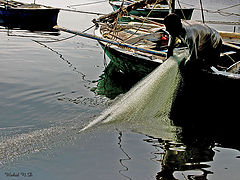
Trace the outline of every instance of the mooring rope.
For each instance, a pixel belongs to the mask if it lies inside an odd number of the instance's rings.
[[[77,10],[62,8],[58,8],[59,10],[72,12],[81,13],[89,14],[96,15],[106,15],[103,13],[95,12],[85,11]]]
[[[113,25],[113,28],[109,28],[112,30],[107,33],[112,36],[113,39],[114,37],[114,40],[117,40],[118,32],[117,34],[118,23],[119,19],[123,16],[125,12],[124,13],[123,9],[124,1],[126,0],[123,0],[121,6],[120,5],[121,10],[117,15],[115,22]],[[106,55],[106,51],[107,49],[110,45],[110,43],[106,43],[104,49],[104,54],[103,52],[104,56],[104,64],[105,68],[107,66]],[[110,33],[112,32],[113,34]]]
[[[74,35],[61,39],[59,39],[51,41],[39,41],[37,42],[46,43],[51,43],[58,42],[70,39],[76,36],[78,36],[74,34]],[[93,28],[94,26],[95,28],[95,24],[91,26],[83,31],[81,32],[84,33],[89,30]]]
[[[181,5],[179,0],[177,0],[179,6],[181,10],[183,16],[186,21],[186,17],[184,13]]]
[[[203,11],[205,11],[209,13],[217,13],[223,16],[240,16],[240,14],[238,13],[229,12],[223,11],[221,10],[224,10],[232,8],[239,6],[240,6],[240,4],[236,4],[234,5],[233,5],[223,8],[217,10],[203,9]],[[187,3],[181,1],[181,4],[185,4],[185,5],[193,7],[195,10],[201,10],[201,8],[199,8],[195,5]]]
[[[100,3],[107,2],[107,0],[102,0],[104,1],[98,1],[86,3],[76,4],[77,5],[72,5],[66,6],[69,8],[82,6],[89,5],[97,4]]]
[[[217,11],[222,10],[233,8],[239,6],[240,6],[240,2],[239,4],[232,5],[224,8],[218,9],[219,10]]]
[[[78,73],[81,77],[83,81],[88,82],[88,83],[93,81],[86,79],[86,74],[85,74],[78,70],[77,69],[70,61],[65,58],[64,57],[62,54],[50,47],[45,44],[41,43],[42,42],[35,40],[31,40],[33,41],[44,47],[53,52],[57,54],[60,58],[61,59],[66,62],[69,66],[70,67],[72,67],[74,72]]]

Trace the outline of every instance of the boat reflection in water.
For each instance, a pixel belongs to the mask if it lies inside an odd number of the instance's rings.
[[[196,98],[192,98],[194,93],[200,93],[200,91],[195,91],[188,96],[180,89],[172,106],[170,117],[173,126],[180,127],[175,131],[171,133],[176,137],[174,140],[164,139],[165,137],[158,136],[156,137],[146,133],[147,138],[143,139],[157,150],[150,154],[156,156],[155,160],[160,163],[160,170],[155,176],[157,180],[194,179],[208,179],[208,176],[214,175],[215,173],[211,166],[214,164],[214,157],[216,154],[218,148],[230,148],[240,150],[240,143],[236,142],[235,138],[238,127],[236,126],[237,114],[234,110],[237,108],[228,108],[224,113],[222,110],[216,114],[219,109],[215,110],[214,107],[220,107],[214,105],[213,101],[216,103],[222,102],[227,103],[226,99],[230,100],[227,102],[233,102],[234,93],[228,95],[226,96],[232,99],[224,98],[226,95],[220,96],[216,92],[214,97],[211,91],[202,91],[203,94],[198,96],[195,94]],[[96,89],[96,93],[107,97],[113,99],[119,95],[128,91],[138,80],[132,77],[128,77],[117,69],[114,64],[110,62],[101,76]],[[223,107],[227,106],[230,107],[235,106],[235,104],[222,104]],[[190,89],[186,89],[186,93],[190,91]],[[230,109],[233,110],[230,115]],[[119,133],[122,137],[122,132]],[[206,95],[207,92],[210,93]]]
[[[111,99],[113,99],[120,94],[126,93],[134,84],[136,84],[139,79],[137,77],[133,77],[129,78],[128,75],[125,74],[120,71],[119,68],[118,69],[115,65],[111,60],[105,69],[103,74],[101,75],[97,85],[96,92],[99,95],[103,95]]]

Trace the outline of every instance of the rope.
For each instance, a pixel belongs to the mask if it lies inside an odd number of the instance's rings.
[[[119,38],[117,38],[118,36],[118,31],[117,33],[118,29],[118,25],[119,25],[118,23],[120,22],[120,18],[124,15],[125,12],[123,8],[124,2],[124,0],[123,0],[121,6],[120,5],[120,10],[118,14],[117,15],[115,22],[114,20],[113,28],[109,28],[110,32],[108,34],[112,36],[114,39],[115,40]],[[110,33],[112,32],[113,34]]]
[[[237,5],[233,5],[225,8],[217,9],[219,10],[223,10],[233,8],[239,6],[240,6],[240,4],[235,4]]]
[[[97,1],[88,3],[84,3],[73,5],[66,6],[69,8],[81,6],[89,5],[101,3],[106,2],[106,0],[102,0],[104,1]]]
[[[77,73],[81,76],[82,80],[89,83],[89,82],[93,82],[90,80],[86,79],[86,75],[78,70],[77,69],[77,68],[73,66],[73,65],[70,61],[63,57],[63,55],[57,51],[48,46],[44,44],[39,41],[35,40],[31,40],[33,41],[44,47],[53,52],[57,54],[60,58],[61,59],[66,62],[69,66],[69,67],[73,67],[73,71]]]
[[[183,16],[186,21],[186,17],[184,13],[179,0],[177,0],[179,6],[181,10]]]
[[[171,4],[172,6],[172,0],[167,0],[167,2],[170,10],[171,8],[172,10]]]
[[[77,35],[72,35],[72,36],[61,39],[60,39],[53,41],[39,41],[37,42],[46,43],[51,43],[58,42],[70,39],[76,36]],[[35,39],[35,41],[36,41],[36,40]]]
[[[118,26],[118,23],[120,19],[124,13],[123,9],[124,1],[125,0],[123,0],[121,5],[120,8],[121,9],[118,14],[114,24],[112,25],[115,27],[108,29],[110,30],[108,34],[112,36],[110,37],[113,37],[114,40],[116,40],[118,36],[117,30]],[[104,65],[105,69],[107,67],[106,52],[107,48],[111,45],[110,43],[106,43],[104,49],[104,54],[103,52],[104,56],[103,58],[104,60]],[[112,32],[113,34],[110,33]]]
[[[133,36],[138,32],[145,22],[145,20],[146,22],[148,18],[152,12],[155,8],[157,4],[159,1],[160,0],[157,0],[154,5],[153,7],[146,17],[145,16],[142,23],[137,30],[123,41],[124,42],[131,38]]]
[[[58,42],[70,39],[78,35],[75,34],[73,35],[72,36],[61,39],[56,40],[52,41],[37,41],[40,43],[51,43]],[[89,30],[94,27],[95,27],[95,24],[93,25],[92,26],[88,28],[81,32],[83,33]]]
[[[97,12],[84,11],[76,10],[62,8],[58,8],[59,10],[72,12],[81,13],[89,14],[96,15],[105,15],[105,14]]]
[[[240,16],[240,14],[235,13],[231,13],[219,10],[216,11],[204,9],[204,11],[205,11],[209,13],[214,13],[212,14],[217,13],[223,16],[232,16],[232,15],[236,16]],[[199,10],[198,8],[197,10]]]
[[[232,58],[229,54],[226,54],[226,55],[233,63],[238,62]]]
[[[216,24],[229,25],[234,25],[239,26],[240,24],[240,22],[233,22],[219,21],[206,21],[205,19],[205,23],[212,24]],[[195,20],[200,22],[202,21],[199,20]]]

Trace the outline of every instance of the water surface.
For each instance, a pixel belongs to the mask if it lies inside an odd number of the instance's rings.
[[[111,123],[99,124],[83,132],[79,133],[81,129],[98,117],[110,104],[116,102],[104,96],[96,95],[92,90],[97,86],[97,82],[105,69],[103,52],[96,41],[77,37],[73,37],[67,40],[57,42],[53,42],[72,36],[64,32],[56,33],[30,32],[26,30],[8,30],[1,26],[0,33],[1,40],[0,47],[0,166],[0,179],[18,179],[97,179],[101,180],[114,179],[135,179],[139,180],[164,178],[186,179],[195,176],[201,176],[206,179],[238,179],[239,175],[240,162],[239,143],[236,138],[237,127],[232,131],[228,129],[216,131],[213,127],[201,126],[196,130],[189,127],[176,126],[168,118],[150,122],[146,119],[139,121],[116,121]],[[60,11],[58,20],[58,24],[72,29],[83,31],[93,25],[91,21],[97,15],[84,14]],[[97,4],[74,6],[79,10],[107,13],[111,12],[111,8],[106,1]],[[78,1],[61,1],[39,0],[37,3],[64,8],[71,5],[93,2],[84,0]],[[205,2],[204,7],[215,10],[236,5],[239,1],[215,1]],[[232,21],[239,22],[239,16],[234,15],[222,16],[218,13],[205,13],[206,20]],[[211,25],[220,30],[232,31],[234,26]],[[186,6],[191,7],[199,7],[199,3],[185,0]],[[239,14],[239,6],[223,10]],[[200,11],[194,11],[193,19],[201,19]],[[156,99],[164,95],[159,92],[155,94]],[[235,26],[236,31],[239,31],[239,26]],[[152,112],[150,107],[147,112]],[[226,125],[229,119],[225,119]]]

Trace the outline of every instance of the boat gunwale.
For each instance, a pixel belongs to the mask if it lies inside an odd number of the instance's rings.
[[[161,7],[163,8],[155,7],[154,9],[151,7],[146,7],[142,8],[138,8],[135,10],[132,11],[146,11],[144,10],[153,11],[157,11],[161,10],[170,12],[169,11],[169,7]],[[115,1],[113,1],[109,0],[109,3],[112,7],[115,6],[115,8],[119,9],[121,5],[114,4],[117,2]],[[184,8],[185,11],[185,9],[188,10],[192,10],[193,12],[194,8]],[[183,9],[177,8],[174,9],[177,10],[181,10]],[[128,5],[124,5],[122,6],[126,6]],[[129,5],[132,3],[127,4]]]
[[[131,55],[135,53],[140,56],[143,57],[145,57],[144,60],[154,62],[159,62],[159,59],[163,60],[164,57],[165,59],[167,55],[167,53],[165,57],[151,54],[150,53],[146,53],[135,50],[131,51],[128,51],[124,48],[122,48],[116,45],[112,45],[112,44],[107,47],[110,48],[111,48],[122,53],[126,53],[126,51],[128,55]],[[99,25],[99,26],[95,28],[94,34],[100,37],[103,37],[101,31],[101,25]],[[105,46],[108,44],[105,42],[100,42]],[[158,58],[153,59],[153,55],[155,57],[160,57]]]
[[[135,10],[132,11],[141,11],[139,10],[144,11],[146,10],[151,11],[160,11],[158,10],[168,11],[169,13],[169,8],[161,8],[155,7],[154,9],[146,7],[144,8],[139,8]],[[184,10],[194,10],[194,8],[184,8]],[[115,6],[117,9],[121,7],[118,5],[114,5],[114,4],[111,6]],[[180,8],[176,8],[175,10],[182,10]]]

